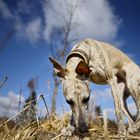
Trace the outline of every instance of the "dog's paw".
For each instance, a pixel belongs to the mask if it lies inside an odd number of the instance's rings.
[[[133,133],[137,132],[138,128],[139,130],[138,124],[132,124],[130,125],[129,125],[128,129],[128,133],[134,134]]]
[[[139,121],[135,124],[138,132],[139,128],[140,130],[140,121]]]
[[[118,124],[118,134],[121,135],[126,135],[126,128],[124,124]]]
[[[68,125],[68,127],[62,129],[61,132],[64,136],[72,136],[75,130],[74,126],[70,125]]]
[[[126,135],[126,130],[124,126],[123,128],[119,128],[118,130],[118,134],[121,135]]]

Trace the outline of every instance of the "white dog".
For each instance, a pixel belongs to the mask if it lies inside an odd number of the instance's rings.
[[[118,49],[106,43],[90,39],[80,42],[74,46],[72,50],[68,56],[66,60],[66,68],[64,68],[55,60],[51,58],[50,59],[54,66],[56,72],[58,76],[62,78],[63,89],[64,95],[68,104],[70,105],[72,112],[73,125],[81,132],[88,132],[88,118],[87,114],[88,106],[88,102],[90,97],[89,80],[97,84],[109,84],[111,88],[112,94],[114,100],[115,110],[116,115],[118,124],[118,129],[119,133],[124,133],[126,132],[124,124],[124,117],[127,117],[129,125],[128,131],[132,133],[136,131],[140,128],[140,95],[139,97],[140,91],[140,69],[131,59]],[[135,102],[137,109],[137,117],[135,121],[132,116],[127,107],[126,99],[131,95]]]

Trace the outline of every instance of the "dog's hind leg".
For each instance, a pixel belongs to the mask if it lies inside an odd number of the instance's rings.
[[[132,127],[134,127],[135,126],[138,132],[138,130],[140,130],[140,97],[139,97],[139,93],[138,94],[134,94],[133,98],[136,106],[136,109],[137,109],[137,114],[135,115],[135,122],[134,125]],[[133,133],[136,132],[136,131],[133,131],[133,129],[131,129],[131,127],[129,129],[131,133]],[[132,130],[132,131],[131,131]]]
[[[116,86],[118,86],[119,92],[118,91],[119,94],[121,106],[121,108],[123,112],[127,118],[129,127],[128,130],[128,132],[136,132],[137,130],[134,120],[134,119],[130,112],[129,111],[126,100],[127,100],[127,99],[130,95],[127,91],[127,89],[124,83],[120,83]]]
[[[124,120],[125,119],[124,116],[121,106],[121,104],[120,95],[117,93],[120,92],[120,93],[124,90],[122,89],[119,91],[119,89],[117,81],[117,77],[115,76],[113,76],[113,78],[109,80],[109,82],[111,87],[112,95],[114,100],[115,112],[117,120],[118,126],[118,133],[121,134],[126,134],[126,130]]]
[[[131,95],[133,99],[136,106],[136,108],[137,114],[136,112],[135,117],[130,114],[132,113],[129,113],[128,107],[126,102],[124,101],[124,106],[126,106],[126,110],[128,110],[128,113],[131,115],[129,116],[133,119],[133,123],[132,120],[131,122],[129,118],[128,122],[129,124],[128,131],[129,133],[133,133],[138,131],[140,128],[140,115],[139,110],[140,106],[138,98],[137,100],[135,96],[132,96],[130,93],[130,97]],[[125,93],[129,92],[128,91],[128,90],[127,88]],[[125,100],[127,99],[123,99]]]
[[[135,132],[136,130],[136,128],[134,120],[135,120],[131,114],[128,108],[127,102],[126,101],[129,96],[132,96],[133,100],[134,98],[135,103],[136,103],[135,99],[130,92],[128,88],[126,83],[127,83],[126,75],[124,71],[122,70],[120,70],[115,73],[115,74],[117,78],[117,88],[120,100],[121,106],[122,111],[127,118],[129,127],[128,130],[128,131]]]
[[[127,98],[131,95],[127,93],[126,90],[125,84],[121,82],[122,83],[118,83],[117,87],[118,89],[118,93],[120,98],[121,108],[124,113],[126,116],[128,120],[128,123],[131,123],[129,124],[134,123],[133,117],[132,116],[128,109],[127,102],[126,103]]]
[[[123,66],[121,69],[121,73],[124,73],[123,76],[125,80],[126,86],[130,94],[133,98],[133,99],[135,102],[135,103],[137,110],[136,121],[135,119],[133,126],[132,124],[132,128],[131,125],[129,129],[128,127],[128,131],[130,131],[132,133],[136,131],[133,131],[133,128],[136,127],[138,131],[139,128],[140,130],[140,74],[139,76],[140,71],[139,67],[132,62],[128,64]]]

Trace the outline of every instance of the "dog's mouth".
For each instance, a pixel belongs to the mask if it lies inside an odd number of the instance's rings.
[[[85,134],[89,132],[88,129],[89,131],[89,129],[86,123],[85,122],[79,123],[78,128],[76,125],[73,115],[71,116],[70,125],[71,125],[75,127],[75,133],[77,134],[81,134],[79,135],[84,134]]]
[[[78,132],[84,134],[88,133],[88,131],[89,133],[88,128],[82,127],[82,129],[80,128],[78,128]]]
[[[76,127],[75,119],[74,118],[73,114],[72,114],[70,122],[70,126],[71,124],[72,126]]]
[[[80,125],[79,123],[78,130],[80,133],[87,133],[88,132],[88,128],[87,123],[86,125],[83,121]]]
[[[80,128],[75,127],[75,131],[74,132],[76,135],[83,136],[89,135],[89,133],[88,129],[84,130],[78,129]]]

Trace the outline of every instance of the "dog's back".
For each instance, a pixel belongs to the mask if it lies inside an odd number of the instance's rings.
[[[110,63],[113,69],[114,68],[119,69],[124,66],[130,63],[131,62],[133,61],[125,54],[117,48],[107,43],[98,41],[91,39],[86,39],[88,40],[83,41],[87,43],[92,47],[95,47],[95,43],[97,48],[98,47],[102,48],[102,49],[106,52],[109,59]]]
[[[108,55],[110,61],[113,68],[119,68],[123,67],[123,66],[128,64],[129,63],[133,61],[125,54],[117,48],[109,44],[102,42],[101,41],[101,46],[104,48]]]

